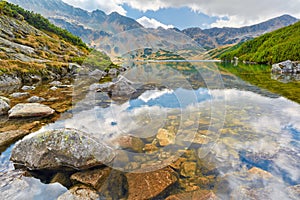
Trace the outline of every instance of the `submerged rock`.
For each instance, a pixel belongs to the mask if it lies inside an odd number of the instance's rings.
[[[157,138],[159,142],[160,146],[167,146],[175,143],[175,138],[176,136],[174,132],[172,131],[171,131],[164,129],[159,129],[157,134]]]
[[[0,146],[3,146],[8,145],[20,138],[21,138],[28,134],[28,131],[24,130],[11,130],[13,131],[1,132],[0,135]]]
[[[194,177],[196,172],[197,166],[198,165],[194,162],[184,162],[181,166],[180,174],[185,177]]]
[[[177,194],[169,196],[166,200],[215,200],[219,199],[212,191],[206,190],[197,190],[197,191],[182,193]]]
[[[9,117],[10,118],[19,118],[36,117],[45,117],[54,114],[55,110],[52,109],[48,106],[42,104],[36,103],[20,103],[15,106],[10,110],[8,111]]]
[[[113,141],[113,144],[118,146],[124,149],[129,149],[139,153],[143,151],[144,145],[143,141],[139,138],[127,135],[128,136],[124,135],[124,136],[119,137]]]
[[[0,115],[6,115],[8,112],[10,108],[9,102],[8,104],[7,101],[5,101],[0,98]]]
[[[57,200],[98,200],[100,196],[98,195],[96,191],[84,185],[77,185],[73,187],[68,191],[62,195],[57,198]]]
[[[80,172],[78,172],[72,175],[71,178],[72,181],[79,182],[90,186],[96,189],[99,189],[106,180],[110,174],[111,170],[110,168],[105,168],[103,169],[97,169]]]
[[[115,155],[111,148],[97,141],[93,138],[88,136],[88,134],[74,129],[62,129],[58,130],[55,130],[39,133],[30,138],[26,138],[17,144],[12,151],[11,160],[16,163],[24,166],[30,169],[40,170],[45,169],[60,169],[66,167],[77,169],[87,169],[93,167],[102,165],[110,162],[114,159]]]
[[[149,199],[156,197],[159,195],[166,189],[172,185],[176,182],[177,182],[177,176],[176,178],[175,173],[172,169],[168,168],[165,168],[160,170],[152,172],[144,173],[130,173],[126,174],[127,179],[128,183],[128,200],[132,200]]]

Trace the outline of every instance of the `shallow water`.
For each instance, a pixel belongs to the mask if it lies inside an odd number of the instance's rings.
[[[300,184],[300,105],[283,97],[252,85],[238,78],[229,72],[219,71],[217,65],[213,63],[139,63],[132,66],[123,76],[134,83],[131,85],[141,93],[134,98],[119,99],[104,93],[97,93],[89,90],[83,100],[74,102],[73,109],[67,112],[73,117],[64,117],[54,123],[43,127],[40,131],[61,128],[74,128],[79,129],[115,149],[119,154],[113,163],[106,163],[111,167],[125,173],[137,171],[147,172],[170,165],[180,157],[184,157],[187,161],[197,163],[197,169],[192,177],[180,176],[178,188],[173,188],[173,193],[191,191],[190,184],[196,188],[213,190],[216,195],[223,199],[282,199],[292,199],[288,187]],[[113,143],[113,139],[123,135],[131,135],[142,139],[146,144],[155,142],[155,136],[160,128],[174,131],[176,135],[176,142],[168,147],[160,147],[154,152],[136,152],[123,149]],[[12,147],[10,147],[0,156],[0,172],[12,170],[12,164],[8,161]],[[75,91],[80,84],[85,77],[79,77],[75,82]],[[250,171],[255,167],[263,170],[267,177],[258,172]],[[198,178],[209,178],[209,184],[201,182]],[[44,184],[40,183],[40,191],[46,190]],[[57,189],[59,195],[65,190]],[[181,169],[175,169],[180,174]]]

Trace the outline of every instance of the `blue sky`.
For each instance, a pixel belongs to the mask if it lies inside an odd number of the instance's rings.
[[[194,27],[209,28],[211,24],[217,21],[218,17],[211,17],[202,13],[193,12],[190,8],[186,7],[178,8],[164,8],[157,11],[149,10],[145,12],[135,9],[134,9],[129,6],[125,4],[123,7],[127,12],[126,16],[136,19],[139,19],[145,16],[150,19],[154,19],[164,24],[168,25],[172,25],[177,28],[182,29],[189,27]]]
[[[172,27],[176,27],[180,29],[191,27],[209,28],[214,27],[239,27],[256,24],[284,14],[289,14],[300,19],[300,0],[62,0],[65,2],[77,7],[90,11],[97,9],[102,10],[108,14],[112,12],[117,12],[123,15],[133,18],[145,26],[154,28],[160,26],[167,28]]]

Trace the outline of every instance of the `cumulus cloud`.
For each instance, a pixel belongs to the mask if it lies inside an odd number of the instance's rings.
[[[157,0],[153,1],[131,0],[112,0],[108,1],[98,0],[62,0],[64,1],[77,6],[90,10],[98,8],[107,12],[116,11],[124,15],[126,12],[122,6],[126,4],[133,8],[137,9],[144,12],[149,10],[156,11],[160,9],[173,7],[174,8],[187,7],[196,12],[200,12],[210,16],[225,17],[229,20],[221,19],[211,25],[220,27],[225,26],[234,26],[234,27],[254,24],[284,14],[289,14],[294,16],[300,18],[300,0],[250,0],[240,1],[242,0],[209,0],[211,1],[203,0]]]
[[[74,6],[77,7],[90,11],[94,10],[99,9],[105,12],[105,13],[109,14],[112,12],[117,12],[122,15],[126,15],[127,12],[126,11],[121,5],[123,1],[121,0],[111,0],[107,1],[99,0],[63,0],[64,2]]]
[[[142,17],[138,19],[137,18],[137,22],[138,22],[142,25],[147,28],[153,28],[157,29],[155,28],[161,27],[165,29],[174,28],[174,26],[172,25],[166,25],[160,22],[155,19],[146,17],[147,16],[144,16]]]

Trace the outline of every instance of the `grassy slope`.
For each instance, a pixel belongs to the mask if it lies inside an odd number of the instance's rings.
[[[237,57],[241,60],[254,62],[261,63],[275,63],[286,60],[300,60],[300,21],[294,24],[275,31],[270,33],[265,34],[259,37],[252,40],[246,42],[237,47],[235,46],[228,50],[219,57],[223,60],[231,60],[235,57]]]
[[[0,48],[0,74],[15,74],[32,73],[41,75],[46,74],[48,70],[59,73],[62,68],[67,68],[69,62],[76,62],[79,64],[89,64],[94,66],[103,70],[108,68],[115,67],[111,62],[109,57],[97,51],[91,51],[81,39],[65,30],[55,26],[42,16],[25,10],[16,5],[8,3],[4,1],[0,1],[0,26],[10,30],[14,36],[9,36],[1,35],[5,39],[17,44],[23,45],[34,49],[34,54],[27,55],[33,60],[26,62],[15,58],[11,55],[5,52],[5,49]],[[50,61],[43,63],[38,63],[34,61],[34,59],[40,59]],[[13,27],[9,24],[15,24],[17,27]],[[14,51],[19,52],[19,49],[13,49]],[[35,30],[34,28],[38,29],[39,31]]]

